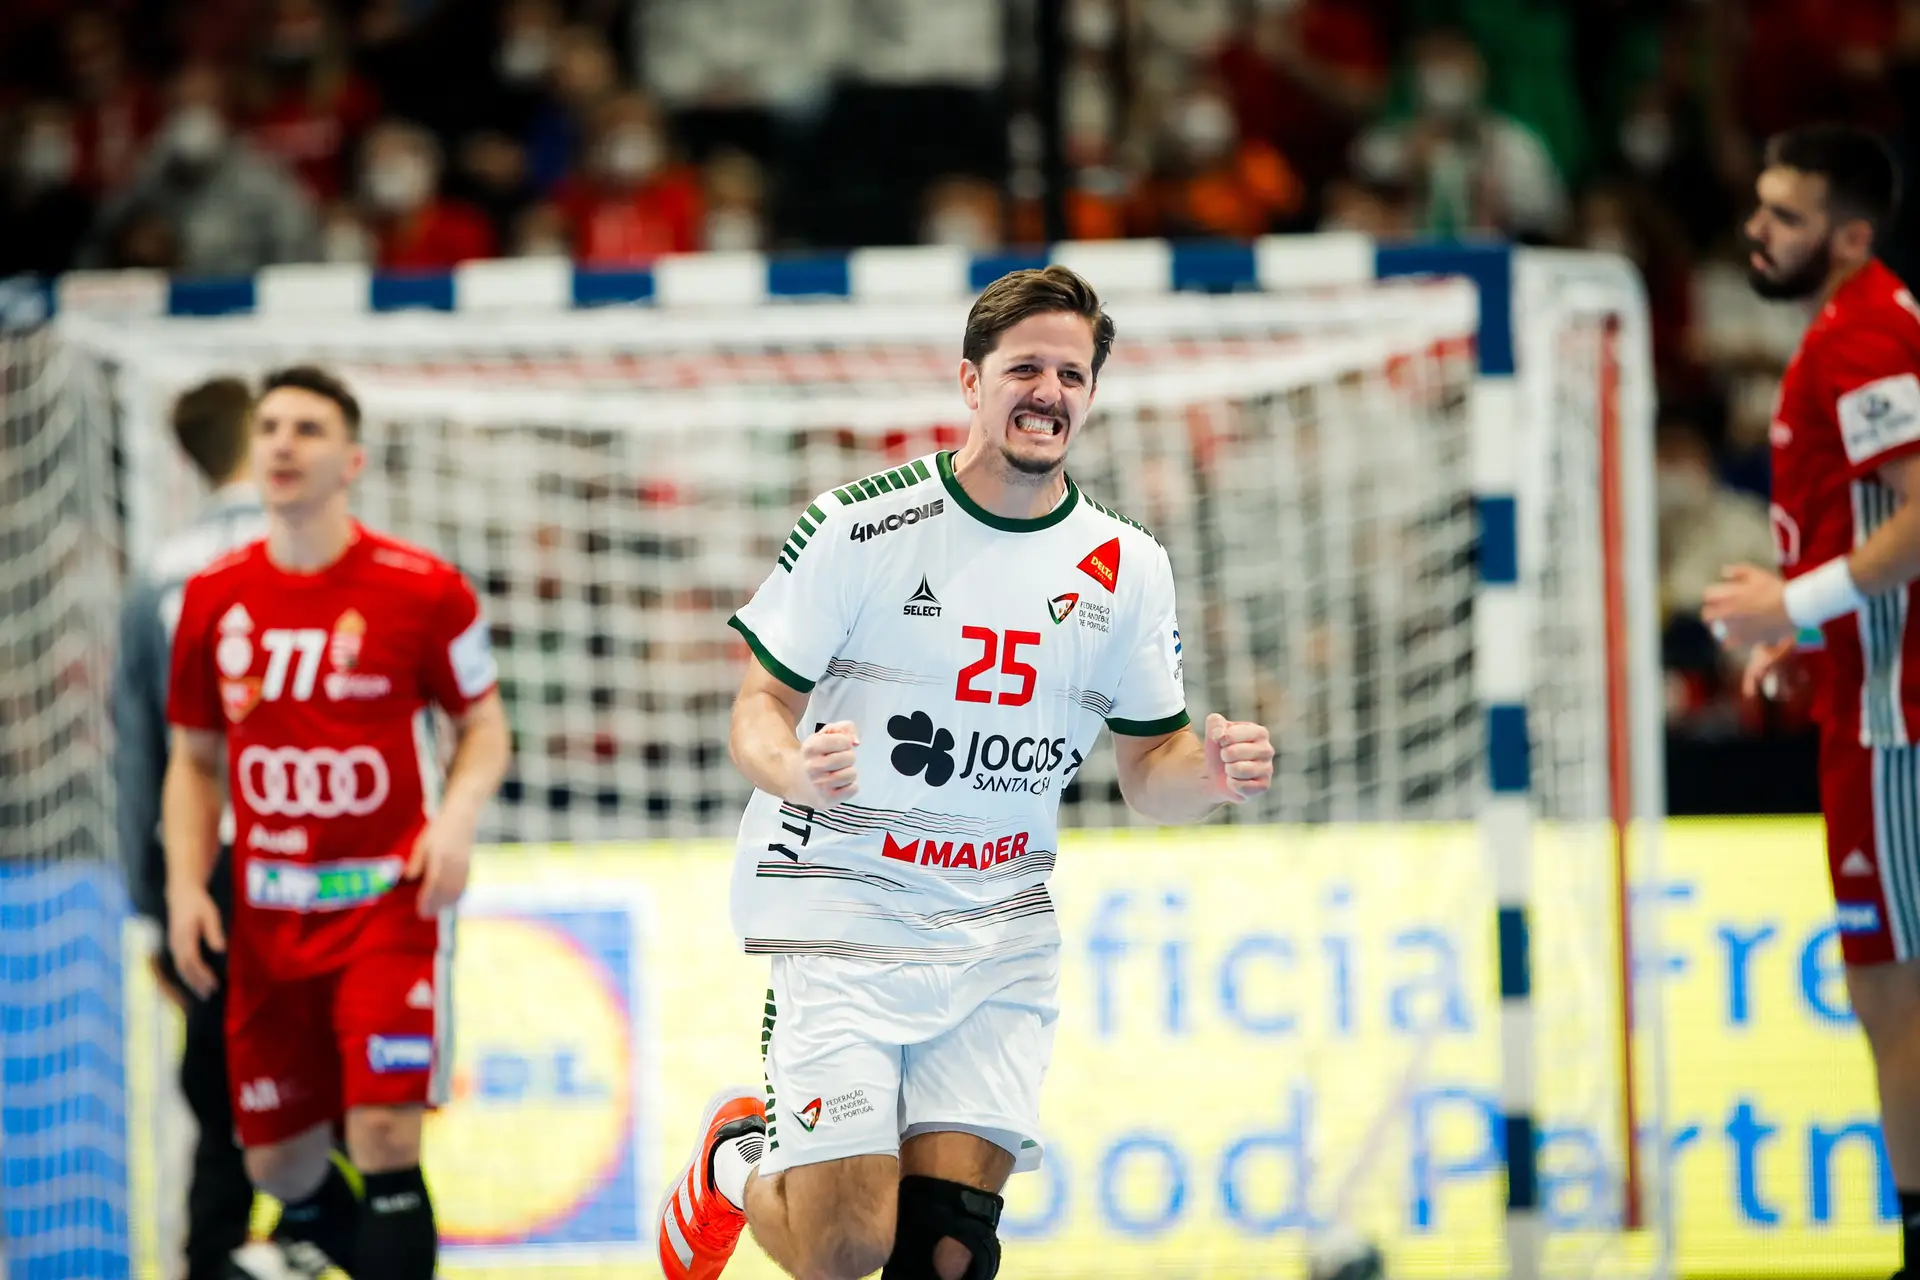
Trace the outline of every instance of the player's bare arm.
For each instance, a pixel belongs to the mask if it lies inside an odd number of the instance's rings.
[[[756,661],[750,663],[732,711],[729,746],[732,759],[748,780],[761,790],[807,807],[828,808],[858,794],[854,752],[860,742],[858,729],[850,720],[824,725],[801,740],[795,732],[809,698],[771,674]]]
[[[1793,635],[1800,626],[1812,627],[1858,607],[1863,599],[1896,589],[1920,577],[1920,510],[1912,499],[1920,489],[1920,455],[1906,455],[1887,462],[1876,476],[1901,498],[1895,513],[1848,556],[1838,557],[1786,584],[1777,573],[1748,564],[1729,566],[1724,581],[1706,590],[1702,617],[1725,643],[1737,646],[1754,645],[1768,658],[1763,667],[1768,670],[1790,650]],[[1765,674],[1753,672],[1750,661],[1750,681]]]
[[[1268,730],[1257,723],[1232,721],[1216,713],[1208,716],[1200,736],[1184,729],[1153,737],[1137,737],[1115,733],[1114,739],[1121,791],[1128,804],[1141,814],[1168,826],[1198,822],[1223,804],[1238,804],[1265,792],[1272,782],[1274,753]]]
[[[472,848],[480,812],[497,790],[505,774],[510,752],[510,735],[499,693],[491,691],[454,718],[456,743],[440,808],[419,837],[406,868],[406,878],[422,878],[418,911],[427,918],[457,903],[469,878]]]
[[[223,801],[223,736],[220,732],[174,728],[173,745],[163,787],[162,825],[166,864],[169,946],[179,975],[198,996],[205,998],[215,989],[216,978],[202,956],[202,942],[216,952],[226,950],[219,913],[207,886],[219,849],[219,824]]]

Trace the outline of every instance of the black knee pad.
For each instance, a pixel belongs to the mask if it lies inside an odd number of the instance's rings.
[[[898,1219],[893,1251],[882,1272],[882,1280],[938,1280],[932,1260],[937,1243],[950,1237],[969,1250],[972,1258],[962,1280],[993,1280],[1000,1264],[1001,1248],[996,1231],[1004,1201],[998,1195],[952,1181],[911,1174],[901,1179],[898,1198]]]

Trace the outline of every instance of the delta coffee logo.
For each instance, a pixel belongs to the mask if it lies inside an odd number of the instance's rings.
[[[1116,537],[1091,551],[1076,566],[1111,594],[1116,590],[1121,560],[1120,540]]]
[[[1084,761],[1081,752],[1068,749],[1066,738],[1009,737],[975,731],[967,747],[964,766],[957,775],[963,781],[970,781],[975,791],[1046,794],[1054,784],[1053,771],[1061,770],[1059,781],[1064,785]],[[935,727],[930,714],[920,711],[892,716],[887,723],[888,734],[897,742],[889,758],[897,772],[908,777],[923,775],[928,786],[942,787],[955,777],[954,737],[947,729]]]

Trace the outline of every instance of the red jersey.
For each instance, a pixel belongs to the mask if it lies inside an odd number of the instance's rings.
[[[1920,449],[1920,305],[1894,275],[1876,260],[1845,281],[1811,323],[1783,376],[1772,424],[1772,523],[1779,566],[1789,580],[1853,550],[1892,516],[1900,500],[1876,475],[1881,465]],[[1860,611],[1833,619],[1822,628],[1823,651],[1811,655],[1815,712],[1828,730],[1875,747],[1907,745],[1920,739],[1920,623],[1913,623],[1914,584],[1869,599]]]
[[[355,525],[355,538],[337,562],[314,574],[289,574],[272,565],[263,540],[235,550],[187,582],[172,657],[168,718],[185,729],[225,731],[235,831],[233,943],[283,981],[336,970],[357,950],[432,951],[438,940],[438,922],[417,915],[418,883],[400,879],[439,783],[428,735],[430,702],[456,715],[495,687],[496,669],[475,594],[458,571],[422,550]]]
[[[494,231],[483,215],[471,207],[455,201],[435,200],[414,214],[384,225],[380,230],[377,263],[386,270],[447,270],[467,261],[495,257],[496,250]]]

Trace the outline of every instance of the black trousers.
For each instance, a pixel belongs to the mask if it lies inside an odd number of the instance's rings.
[[[225,1280],[229,1255],[246,1242],[254,1193],[234,1131],[226,1051],[226,966],[224,954],[205,953],[220,983],[209,998],[201,1001],[188,992],[180,1083],[182,1092],[199,1130],[188,1193],[188,1231],[185,1249],[189,1280]],[[210,888],[225,923],[230,926],[232,914],[232,873],[226,849],[214,868]]]

